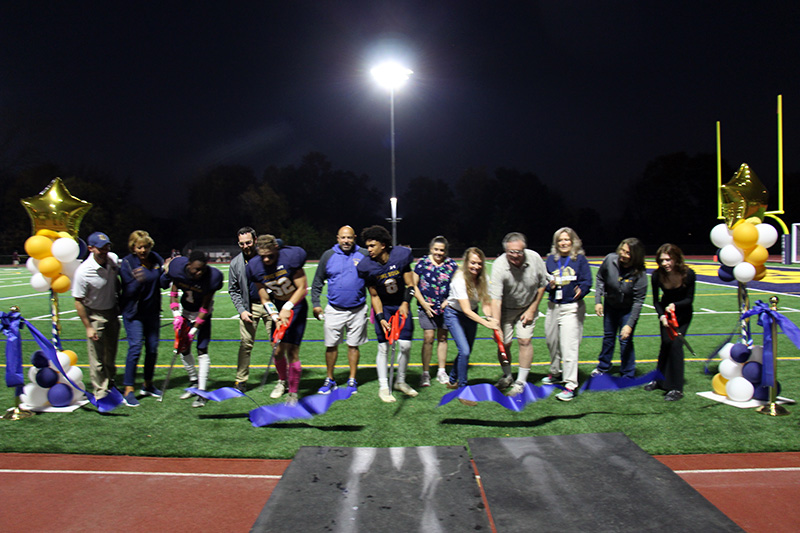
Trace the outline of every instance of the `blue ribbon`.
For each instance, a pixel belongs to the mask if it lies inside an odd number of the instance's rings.
[[[775,370],[773,362],[773,350],[772,327],[773,322],[777,322],[781,330],[796,347],[800,348],[800,329],[787,318],[776,311],[771,310],[767,304],[759,299],[751,309],[742,313],[741,318],[743,320],[754,315],[759,315],[757,324],[763,328],[763,342],[762,385],[777,387],[775,381]]]
[[[109,390],[107,396],[99,400],[93,395],[71,380],[67,375],[58,359],[56,349],[50,341],[19,313],[2,313],[2,328],[8,339],[6,345],[6,359],[7,363],[6,376],[7,387],[17,386],[17,397],[22,393],[22,385],[24,385],[24,377],[22,373],[22,350],[19,332],[20,323],[26,326],[37,343],[47,358],[74,388],[84,393],[89,401],[101,412],[107,412],[113,410],[122,403],[122,394],[114,386]],[[9,382],[9,371],[21,379],[20,383],[16,381]]]
[[[6,366],[5,377],[7,387],[15,387],[15,396],[21,396],[24,383],[24,376],[22,364],[21,340],[19,334],[19,325],[21,314],[17,312],[13,313],[2,312],[0,318],[2,325],[2,330],[7,338],[6,347]]]

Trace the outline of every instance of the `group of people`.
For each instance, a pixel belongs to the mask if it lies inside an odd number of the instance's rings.
[[[542,384],[562,384],[557,400],[573,400],[578,386],[578,360],[586,312],[585,298],[593,287],[591,271],[578,234],[567,226],[554,232],[550,253],[545,259],[528,248],[524,234],[512,231],[502,241],[504,252],[494,261],[491,276],[486,275],[486,254],[476,246],[467,249],[460,265],[448,255],[448,240],[440,235],[430,240],[429,253],[415,263],[410,249],[394,245],[387,229],[378,225],[365,228],[360,236],[365,248],[356,245],[356,233],[349,225],[338,229],[335,245],[321,256],[310,288],[304,269],[307,252],[298,246],[286,246],[272,234],[259,235],[249,226],[236,232],[240,251],[230,263],[228,293],[239,317],[240,340],[234,386],[244,393],[247,389],[251,357],[259,322],[281,331],[280,339],[273,339],[273,358],[278,378],[270,395],[274,400],[287,394],[287,404],[297,403],[301,373],[300,348],[308,317],[306,294],[310,291],[313,317],[323,323],[327,375],[317,393],[328,394],[339,387],[334,374],[339,345],[346,342],[349,371],[345,386],[356,392],[360,347],[367,342],[367,321],[372,320],[378,342],[376,361],[380,400],[394,403],[394,390],[413,398],[419,393],[406,381],[414,331],[410,302],[417,300],[419,326],[423,329],[421,387],[431,386],[430,366],[436,344],[437,381],[451,390],[467,386],[469,361],[479,325],[495,331],[503,346],[497,350],[502,375],[495,386],[513,396],[524,391],[533,361],[532,337],[542,301],[546,295],[545,336],[550,356],[549,372]],[[91,378],[95,396],[102,398],[114,384],[120,310],[129,344],[125,367],[123,400],[127,406],[138,406],[135,383],[138,362],[144,350],[143,381],[138,397],[163,395],[153,382],[160,328],[161,290],[168,288],[175,333],[175,353],[180,355],[192,387],[205,391],[210,367],[209,347],[214,294],[223,286],[223,276],[201,251],[165,260],[152,250],[154,243],[146,231],[136,230],[129,236],[129,254],[120,260],[112,251],[107,235],[96,231],[86,240],[90,254],[76,272],[73,288],[76,310],[86,329]],[[603,344],[593,376],[609,372],[617,336],[620,344],[620,376],[635,377],[634,331],[647,293],[644,246],[637,238],[627,238],[604,260],[595,277],[595,313],[603,318]],[[658,268],[652,275],[653,302],[662,325],[658,367],[664,378],[645,385],[646,390],[664,389],[666,401],[679,400],[683,394],[683,348],[672,329],[685,336],[692,316],[695,277],[677,246],[665,243],[656,254]],[[458,352],[447,373],[447,337],[453,338]],[[516,335],[518,346],[517,376],[512,374],[511,344]],[[193,407],[202,407],[207,400],[188,391],[181,398],[194,398]],[[192,340],[196,340],[197,362],[191,352]],[[322,295],[327,282],[327,300],[323,308]]]

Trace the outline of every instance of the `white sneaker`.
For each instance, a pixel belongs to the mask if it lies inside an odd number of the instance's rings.
[[[499,379],[495,385],[495,387],[501,390],[504,390],[511,386],[514,380],[512,375],[505,375]]]
[[[447,373],[444,369],[439,369],[437,375],[437,381],[441,384],[445,385],[445,384],[449,383],[449,377]]]
[[[273,390],[270,394],[270,398],[275,399],[280,398],[287,390],[286,381],[282,380],[278,380]]]
[[[381,400],[387,403],[395,402],[396,400],[392,394],[388,387],[386,388],[381,388],[379,391],[379,396]]]
[[[602,374],[605,374],[606,372],[599,369],[600,368],[596,368],[592,370],[590,375],[591,377],[595,377]]]
[[[411,387],[405,382],[396,382],[393,389],[401,392],[410,397],[416,397],[419,393]]]
[[[197,408],[204,407],[206,404],[208,400],[205,398],[199,396],[198,395],[192,404],[192,408]]]
[[[298,394],[296,393],[289,393],[287,397],[286,405],[289,407],[293,407],[297,405],[298,403]]]
[[[193,392],[188,391],[184,391],[184,392],[180,397],[181,400],[184,400],[189,399],[196,396]],[[190,387],[196,387],[198,383],[194,382],[190,382]]]
[[[507,396],[516,396],[522,393],[525,389],[525,383],[516,380],[507,394]]]
[[[431,381],[430,376],[428,372],[423,372],[423,373],[420,379],[420,387],[430,387],[431,383]]]

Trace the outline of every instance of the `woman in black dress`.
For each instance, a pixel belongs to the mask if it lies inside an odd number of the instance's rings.
[[[646,390],[662,389],[667,391],[665,401],[677,401],[683,397],[684,374],[684,358],[683,343],[677,338],[670,338],[667,311],[674,312],[678,325],[678,333],[685,336],[692,317],[696,277],[694,271],[685,265],[682,251],[675,245],[667,243],[659,247],[656,256],[658,267],[652,276],[652,289],[654,304],[661,323],[661,343],[657,367],[664,376],[663,380],[651,382],[645,386]]]

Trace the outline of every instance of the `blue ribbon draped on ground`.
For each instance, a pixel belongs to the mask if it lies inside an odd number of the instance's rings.
[[[775,369],[773,363],[773,350],[772,327],[773,322],[777,322],[781,330],[796,347],[800,348],[800,329],[787,318],[776,311],[771,310],[767,304],[759,299],[752,308],[741,315],[741,319],[743,320],[754,315],[759,315],[758,321],[758,325],[763,328],[763,342],[762,385],[771,386],[775,386]]]
[[[122,394],[114,386],[109,390],[107,396],[99,400],[93,395],[74,382],[69,378],[58,360],[56,349],[50,341],[19,313],[2,313],[2,328],[7,337],[6,350],[6,359],[7,363],[6,376],[7,387],[16,386],[18,391],[17,396],[21,394],[21,387],[24,383],[24,377],[22,373],[22,347],[19,333],[20,323],[26,326],[46,357],[74,388],[84,393],[89,401],[101,412],[108,412],[114,409],[122,403]],[[12,381],[9,383],[9,371],[12,375]],[[21,378],[21,384],[17,380]]]
[[[249,418],[254,427],[262,427],[277,422],[298,419],[309,419],[328,411],[331,405],[336,401],[349,399],[355,389],[348,387],[344,387],[335,390],[326,395],[316,394],[299,399],[296,405],[289,405],[282,403],[266,406],[260,406],[250,411]],[[187,388],[186,390],[206,399],[219,402],[238,397],[246,397],[258,405],[253,398],[233,387],[225,387],[212,391],[206,391],[195,388]]]
[[[493,401],[509,410],[518,412],[522,410],[529,404],[546,398],[552,394],[555,389],[564,389],[564,387],[555,385],[548,385],[536,386],[526,383],[523,392],[515,396],[507,396],[491,384],[484,383],[464,387],[444,395],[438,406],[444,405],[457,398],[472,401]],[[585,382],[578,392],[591,392],[617,390],[639,386],[654,380],[663,379],[663,375],[658,370],[654,370],[635,379],[611,376],[606,373],[591,377]]]

